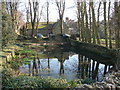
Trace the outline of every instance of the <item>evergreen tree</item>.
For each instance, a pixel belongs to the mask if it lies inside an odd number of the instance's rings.
[[[2,12],[2,47],[3,47],[9,44],[12,44],[15,40],[17,36],[14,30],[14,26],[13,25],[15,24],[13,24],[11,16],[7,14],[4,12]]]

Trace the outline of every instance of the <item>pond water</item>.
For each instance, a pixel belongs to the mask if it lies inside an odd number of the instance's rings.
[[[29,61],[29,65],[28,63],[24,63],[21,67],[20,65],[20,72],[22,73],[26,73],[30,75],[31,76],[39,76],[48,77],[59,78],[63,78],[68,80],[81,79],[88,79],[86,78],[92,79],[98,81],[102,81],[104,76],[107,72],[113,68],[113,66],[111,65],[104,64],[96,61],[92,59],[88,58],[85,56],[78,54],[75,53],[70,51],[60,51],[60,48],[58,52],[55,48],[54,50],[48,51],[44,50],[44,51],[37,53],[40,55],[37,57],[35,57]]]

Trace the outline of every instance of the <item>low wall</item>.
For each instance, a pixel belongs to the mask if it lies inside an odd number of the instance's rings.
[[[112,64],[116,62],[118,58],[119,55],[118,54],[116,49],[111,49],[101,46],[93,44],[81,42],[74,40],[70,39],[70,44],[74,52],[79,53],[77,54],[81,54],[87,56],[87,57],[92,59],[97,60],[103,63],[109,62],[109,64]]]

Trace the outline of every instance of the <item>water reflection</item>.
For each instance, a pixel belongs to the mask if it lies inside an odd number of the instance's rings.
[[[91,59],[85,56],[78,54],[76,54],[72,52],[61,52],[57,53],[57,51],[53,51],[55,52],[49,52],[45,53],[46,55],[47,56],[43,57],[40,55],[34,56],[33,60],[31,60],[29,64],[24,64],[20,67],[20,71],[23,73],[27,73],[31,76],[46,76],[44,77],[50,76],[56,78],[64,78],[72,80],[73,79],[83,79],[90,78],[94,80],[100,81],[102,80],[104,75],[113,67],[112,65],[102,64],[101,63]]]
[[[33,62],[32,73],[33,77],[36,72],[36,76],[38,74],[38,70],[36,60],[35,56],[33,60]]]

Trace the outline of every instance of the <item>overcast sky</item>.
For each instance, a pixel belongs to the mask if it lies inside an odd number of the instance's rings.
[[[77,13],[76,15],[77,11],[76,4],[75,2],[78,0],[65,0],[66,4],[64,16],[64,21],[67,16],[70,20],[71,19],[77,21]],[[50,12],[49,15],[50,21],[57,21],[58,18],[59,20],[57,8],[55,3],[54,0],[49,0],[50,2],[50,7],[49,5],[50,9],[49,7]],[[25,3],[27,3],[27,0],[19,0],[22,2],[19,8],[19,10],[23,12],[25,15]],[[42,15],[41,21],[46,21],[46,11],[44,7],[44,10],[42,11],[44,11]],[[41,7],[44,5],[45,7],[45,4],[46,0],[40,0],[40,9],[41,11]],[[98,1],[100,0],[92,0],[96,2],[95,5],[96,9],[94,10],[97,10],[98,5]],[[101,11],[100,20],[104,19],[103,18],[103,11],[101,8],[101,10],[100,13]],[[113,8],[113,5],[110,7]],[[112,2],[115,0],[111,0]],[[103,6],[100,7],[103,8]],[[111,11],[112,13],[112,8]],[[107,4],[108,6],[108,3]],[[25,16],[24,17],[25,19]]]
[[[76,20],[77,19],[76,14],[76,8],[75,1],[73,0],[65,0],[66,4],[65,3],[66,7],[65,8],[64,19],[64,21],[66,17],[68,17],[73,20]],[[50,2],[49,11],[50,9],[49,13],[50,11],[49,15],[50,21],[57,21],[58,18],[59,20],[57,8],[55,2],[54,4],[53,0],[50,0]],[[25,2],[27,5],[27,2],[26,2],[27,0],[26,1],[24,0],[20,0],[21,2],[19,9],[19,10],[23,12],[24,14],[25,15]],[[46,7],[45,9],[44,7],[42,16],[41,21],[46,21]],[[46,0],[40,0],[40,9],[41,11],[41,7],[44,5],[45,8],[45,4]],[[24,15],[24,19],[25,17]]]

